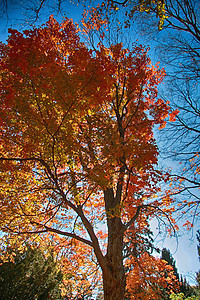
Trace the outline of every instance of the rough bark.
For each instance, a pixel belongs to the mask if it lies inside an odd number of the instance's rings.
[[[108,234],[108,238],[107,253],[105,258],[106,262],[106,268],[103,272],[103,280],[104,296],[104,300],[123,300],[125,296],[125,275],[123,263],[123,243],[124,227],[119,216],[112,216],[112,212],[114,211],[120,200],[118,197],[114,197],[113,189],[108,189],[104,194],[105,203],[107,215]]]

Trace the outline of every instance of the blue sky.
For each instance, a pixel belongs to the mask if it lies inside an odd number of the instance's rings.
[[[197,227],[194,228],[193,233],[182,229],[182,225],[180,223],[180,232],[177,233],[179,237],[178,240],[174,237],[175,238],[166,238],[161,242],[162,237],[159,237],[156,241],[160,248],[165,247],[171,250],[177,266],[180,273],[186,276],[187,280],[194,284],[195,273],[200,269],[200,264],[198,260],[197,252],[196,233]],[[23,8],[23,3],[28,1],[22,1],[22,7],[16,6],[15,2],[19,2],[12,0],[8,0],[8,17],[4,16],[1,21],[0,26],[0,40],[4,42],[6,41],[8,35],[7,30],[10,26],[19,30],[23,30],[29,26],[29,18],[25,21],[26,17]],[[64,7],[63,16],[65,11],[65,16],[71,18],[76,22],[80,20],[83,9],[81,5],[66,4],[66,7]],[[36,27],[39,24],[45,23],[48,19],[48,14],[46,9],[43,15],[39,21],[35,23]],[[150,54],[154,63],[156,59],[152,43],[149,44],[152,48]],[[59,21],[62,19],[61,15],[58,16],[54,14],[55,18]],[[154,223],[152,227],[156,233],[156,224]],[[133,40],[134,41],[136,37],[134,35]],[[141,38],[138,37],[140,42]],[[158,243],[159,239],[161,241]]]

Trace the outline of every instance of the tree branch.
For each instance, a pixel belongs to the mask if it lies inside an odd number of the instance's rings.
[[[136,221],[139,215],[140,211],[143,207],[145,205],[139,205],[137,208],[135,215],[133,216],[129,222],[125,225],[124,230],[125,231]]]
[[[82,242],[92,247],[93,247],[93,243],[90,241],[79,236],[75,234],[63,231],[53,228],[47,226],[42,224],[38,224],[36,225],[42,226],[46,229],[41,230],[27,231],[15,231],[10,228],[6,226],[4,228],[10,231],[14,234],[22,235],[25,234],[38,234],[50,232],[53,232],[58,234],[61,235],[73,238]]]
[[[53,232],[58,234],[61,235],[73,238],[82,242],[83,243],[84,243],[92,247],[93,247],[93,243],[90,241],[77,235],[76,234],[63,231],[53,228],[46,226],[48,225],[43,225],[48,232]]]

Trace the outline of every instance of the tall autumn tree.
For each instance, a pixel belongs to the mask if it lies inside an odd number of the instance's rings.
[[[0,96],[1,100],[0,121],[1,131],[0,164],[1,188],[0,192],[1,208],[0,226],[5,235],[4,241],[20,243],[24,239],[34,237],[51,240],[57,248],[68,249],[66,260],[73,267],[77,264],[92,267],[96,264],[100,266],[102,272],[104,295],[104,300],[124,300],[126,285],[125,267],[131,266],[128,284],[130,290],[133,290],[132,299],[154,299],[147,294],[136,296],[139,291],[133,287],[140,275],[156,295],[157,276],[160,284],[166,285],[161,272],[165,265],[143,252],[142,244],[144,239],[142,234],[148,227],[148,221],[156,215],[166,215],[164,211],[164,203],[159,203],[154,196],[159,190],[159,184],[163,175],[156,169],[158,150],[153,134],[154,125],[164,126],[170,107],[161,99],[157,99],[157,86],[162,80],[164,71],[152,65],[145,49],[135,44],[131,50],[124,49],[121,43],[106,48],[101,42],[94,52],[80,41],[77,29],[70,20],[66,19],[60,24],[51,17],[45,26],[21,33],[15,30],[10,30],[10,36],[6,44],[1,44],[1,67]],[[132,236],[131,250],[128,260],[124,259],[124,243],[127,239]],[[91,26],[101,26],[97,19],[97,23],[84,24],[89,31]],[[170,199],[166,198],[166,205],[170,204]],[[139,242],[142,247],[135,247]]]

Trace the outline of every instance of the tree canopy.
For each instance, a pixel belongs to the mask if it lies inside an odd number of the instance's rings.
[[[27,238],[35,237],[40,242],[50,240],[57,250],[65,249],[65,261],[72,270],[82,270],[82,283],[88,274],[93,274],[98,282],[98,266],[101,267],[105,300],[123,300],[126,289],[132,299],[155,299],[160,292],[159,287],[173,281],[173,273],[166,279],[163,274],[167,267],[163,261],[155,258],[147,251],[148,245],[149,220],[155,217],[166,217],[170,224],[174,223],[169,207],[172,201],[166,196],[161,202],[154,196],[161,190],[161,182],[167,179],[157,167],[158,150],[153,134],[154,125],[164,127],[168,116],[172,122],[179,111],[170,111],[169,103],[157,97],[157,87],[166,72],[157,65],[153,66],[147,54],[148,50],[141,45],[134,44],[132,49],[125,49],[121,43],[111,45],[107,47],[100,41],[94,51],[80,40],[80,30],[67,18],[60,24],[51,16],[46,25],[21,33],[16,30],[10,30],[10,36],[6,44],[0,44],[1,55],[0,70],[1,74],[0,91],[1,105],[0,116],[1,138],[0,159],[1,195],[1,229],[5,235],[2,239],[4,243],[15,240],[18,244]],[[94,28],[107,27],[107,22],[102,19],[91,19],[83,23],[83,30],[86,35]],[[128,257],[124,256],[124,241],[128,247]]]

